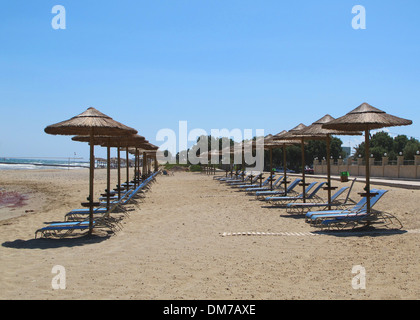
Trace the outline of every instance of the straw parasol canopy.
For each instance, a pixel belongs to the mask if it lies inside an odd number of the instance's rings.
[[[411,125],[412,121],[391,115],[366,103],[364,103],[359,106],[345,115],[332,121],[323,125],[323,129],[329,129],[347,131],[365,131],[367,127],[369,130],[382,128],[386,127],[401,126]]]
[[[264,147],[269,150],[270,154],[270,189],[272,190],[273,186],[272,185],[273,180],[272,161],[272,150],[278,148],[282,148],[283,152],[283,174],[284,178],[283,182],[285,187],[285,194],[287,194],[287,186],[286,175],[287,171],[286,154],[286,147],[298,143],[294,140],[289,140],[281,138],[289,132],[284,130],[279,133],[275,135],[269,135],[265,137],[264,143]],[[305,125],[299,124],[300,128]],[[296,128],[292,129],[293,130]]]
[[[304,147],[305,143],[303,138],[296,138],[295,134],[300,132],[307,127],[305,125],[301,123],[285,133],[279,133],[278,135],[274,136],[273,135],[273,140],[276,141],[287,141],[289,142],[294,140],[299,142],[295,142],[295,144],[300,142],[301,145],[302,163],[302,182],[301,184],[303,188],[303,201],[306,202],[305,197],[305,190],[306,186],[305,177],[304,163],[305,163],[304,151]],[[285,182],[285,192],[287,195],[287,185]],[[286,177],[286,168],[284,168],[284,174]],[[282,150],[285,151],[285,148]]]
[[[107,135],[114,136],[136,134],[138,131],[130,127],[126,126],[106,115],[94,108],[91,107],[82,113],[70,119],[54,124],[47,126],[44,130],[47,134],[60,135],[89,135],[90,139],[90,158],[89,181],[89,206],[90,210],[89,219],[89,236],[92,232],[93,228],[93,205],[94,207],[93,199],[94,187],[93,183],[94,177],[94,143],[93,139],[95,135]]]
[[[47,126],[44,130],[46,133],[56,135],[90,135],[93,128],[94,135],[100,135],[115,136],[135,134],[138,131],[130,127],[126,126],[106,115],[94,108],[92,106],[82,113],[68,120]]]
[[[326,140],[327,158],[327,185],[326,189],[328,194],[328,204],[332,203],[331,202],[331,190],[336,188],[331,186],[331,177],[330,154],[330,149],[331,135],[361,135],[361,132],[357,131],[346,131],[326,129],[323,128],[323,125],[335,119],[327,113],[326,115],[300,131],[301,132],[294,133],[295,139],[314,140]],[[328,207],[331,209],[331,206]]]
[[[100,135],[94,136],[92,140],[95,145],[99,145],[107,147],[107,196],[107,209],[110,205],[109,197],[110,193],[110,147],[117,147],[121,145],[126,145],[127,142],[133,143],[136,142],[138,143],[147,141],[144,137],[137,134],[132,134],[125,136],[114,136]],[[91,139],[90,136],[84,135],[78,135],[73,137],[72,136],[72,140],[82,142],[87,142],[91,143]],[[120,172],[121,162],[118,151],[118,183],[120,183]],[[128,158],[126,159],[127,163],[126,167],[128,168]],[[128,179],[128,172],[127,174],[127,181]],[[119,196],[121,194],[119,189]],[[118,188],[120,187],[118,184]]]
[[[118,182],[117,186],[118,190],[118,197],[120,200],[121,194],[121,176],[120,153],[125,147],[126,151],[126,182],[128,186],[129,180],[129,159],[128,152],[127,148],[132,147],[138,147],[149,142],[144,137],[137,134],[128,136],[122,137],[113,137],[105,138],[102,145],[112,147],[116,147],[117,149],[118,167],[117,176]]]
[[[370,192],[370,170],[368,162],[369,158],[369,131],[373,129],[379,129],[385,127],[400,126],[411,125],[412,121],[391,115],[366,103],[362,103],[362,104],[342,117],[338,118],[327,123],[322,126],[325,129],[329,129],[347,131],[351,131],[355,130],[360,131],[364,131],[365,135],[365,152],[366,174],[366,182],[365,193],[361,194],[361,196],[367,197],[367,213],[370,213],[370,197],[376,195]]]

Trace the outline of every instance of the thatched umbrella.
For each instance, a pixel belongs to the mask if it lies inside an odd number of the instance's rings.
[[[123,137],[113,137],[109,139],[105,139],[101,145],[112,147],[117,147],[118,171],[118,186],[117,184],[118,199],[122,198],[121,197],[121,176],[120,169],[121,165],[120,160],[120,152],[122,148],[132,147],[139,144],[148,142],[143,136],[137,134]],[[127,186],[129,182],[129,162],[128,153],[126,150],[126,172]]]
[[[238,143],[234,143],[234,145],[233,146],[227,147],[224,148],[219,151],[219,154],[223,156],[228,154],[229,156],[229,157],[237,155],[235,154],[238,154],[243,153],[243,149],[242,142]],[[233,170],[234,166],[238,163],[235,163],[235,156],[233,159],[233,160],[231,168],[231,178],[233,175]]]
[[[200,154],[198,158],[200,159],[200,164],[201,162],[202,161],[207,160],[207,166],[204,168],[209,168],[206,171],[207,174],[210,174],[210,167],[211,159],[215,157],[219,157],[221,154],[219,150],[211,150],[200,153]],[[215,173],[215,165],[213,164],[212,163],[213,167],[212,172]],[[226,169],[226,176],[227,178],[227,173],[228,171]]]
[[[143,175],[147,172],[148,158],[148,156],[153,156],[153,160],[155,161],[155,171],[157,171],[157,160],[156,153],[159,148],[159,147],[153,144],[146,140],[147,141],[141,142],[141,141],[131,146],[127,146],[126,150],[134,154],[137,154],[141,151],[143,155]]]
[[[348,131],[330,130],[322,128],[323,124],[325,124],[335,119],[328,114],[316,121],[299,132],[294,134],[297,139],[312,140],[326,140],[327,164],[327,186],[323,189],[327,191],[328,195],[328,199],[329,209],[331,209],[331,190],[336,188],[331,186],[331,176],[330,155],[330,151],[331,135],[361,135],[361,133],[356,131]]]
[[[89,186],[89,206],[90,210],[89,219],[89,236],[92,232],[93,228],[93,199],[94,187],[93,183],[94,177],[94,136],[98,135],[121,136],[134,134],[138,131],[134,129],[114,120],[108,116],[91,107],[84,112],[68,120],[47,126],[44,130],[47,134],[60,135],[89,135],[90,139],[90,163]]]
[[[145,138],[137,134],[133,135],[125,136],[109,136],[99,135],[94,137],[93,142],[95,145],[99,145],[103,146],[107,148],[107,187],[106,191],[107,197],[107,207],[109,210],[110,204],[109,198],[110,196],[110,148],[119,144],[129,141],[146,141]],[[79,135],[71,138],[72,140],[82,142],[91,142],[90,136]],[[118,150],[118,178],[120,178],[120,155]],[[128,167],[128,157],[127,159],[127,169]],[[120,189],[118,193],[120,196]]]
[[[264,142],[264,147],[270,151],[270,188],[272,191],[272,183],[273,179],[272,174],[273,176],[272,169],[272,150],[278,148],[282,148],[283,150],[283,170],[284,178],[283,182],[285,191],[285,195],[287,195],[287,182],[288,184],[286,177],[287,172],[286,155],[286,147],[297,143],[295,140],[279,140],[283,135],[287,134],[287,130],[283,130],[283,131],[273,136],[271,135],[267,136]]]
[[[370,170],[368,160],[369,162],[369,132],[373,129],[378,129],[386,127],[411,125],[412,121],[394,116],[372,106],[367,103],[364,103],[359,106],[345,115],[329,122],[321,126],[325,129],[329,129],[345,131],[364,131],[365,135],[365,156],[366,180],[365,193],[360,195],[367,198],[367,213],[370,213],[370,198],[376,194],[370,193]]]
[[[278,136],[273,136],[273,140],[275,141],[277,140],[282,141],[299,140],[301,145],[302,163],[302,183],[300,184],[303,188],[303,202],[306,202],[305,196],[305,190],[307,185],[305,181],[305,172],[304,168],[305,162],[305,158],[304,147],[305,143],[303,138],[301,139],[297,139],[295,135],[295,134],[301,132],[307,126],[301,123],[299,125],[293,128],[287,132],[283,134],[279,134]],[[286,183],[285,185],[285,190],[287,190]],[[286,168],[284,168],[284,172],[286,173]]]

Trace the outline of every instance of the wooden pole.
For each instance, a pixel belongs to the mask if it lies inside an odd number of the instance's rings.
[[[126,180],[127,178],[126,183],[127,184],[126,187],[128,190],[129,186],[129,159],[128,144],[126,147]]]
[[[244,145],[242,145],[242,168],[243,172],[242,177],[242,181],[244,181],[245,177],[245,160]]]
[[[117,151],[117,158],[118,168],[118,172],[117,176],[118,180],[117,188],[118,192],[118,199],[121,199],[121,164],[120,151],[120,147],[118,144]]]
[[[270,155],[270,190],[273,190],[273,175],[272,171],[273,173],[272,166],[272,148],[270,145],[269,149]]]
[[[137,184],[138,177],[137,173],[138,157],[137,158],[138,150],[136,146],[135,151],[134,157],[135,155],[134,162],[134,188],[136,188]]]
[[[327,134],[326,142],[327,158],[327,185],[328,191],[327,189],[328,197],[328,209],[331,210],[331,172],[330,149],[331,138],[329,134]]]
[[[283,143],[283,162],[284,180],[283,178],[284,186],[284,193],[286,197],[287,195],[287,169],[286,152],[286,145],[287,144]]]
[[[94,128],[91,128],[90,133],[90,160],[89,181],[89,229],[88,234],[91,235],[93,231],[93,205],[94,183],[94,166],[95,162],[94,155]]]
[[[143,160],[142,165],[143,163],[142,168],[143,172],[142,172],[144,176],[145,177],[146,177],[147,167],[147,157],[146,152],[143,152]]]
[[[305,178],[305,157],[304,142],[304,138],[301,139],[301,144],[302,162],[302,183],[303,189],[302,193],[303,197],[303,202],[306,203],[306,196],[305,191],[306,187]]]
[[[371,201],[370,196],[370,172],[369,153],[369,129],[370,128],[366,127],[365,132],[365,157],[366,177],[366,185],[365,190],[367,194],[367,214],[371,213],[370,212],[370,205]]]
[[[107,211],[109,210],[110,206],[110,138],[108,138],[107,141],[107,193]]]
[[[154,155],[154,169],[156,173],[159,169],[159,165],[157,159],[157,151]]]

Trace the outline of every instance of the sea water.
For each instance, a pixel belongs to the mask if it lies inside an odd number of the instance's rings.
[[[0,170],[30,170],[34,169],[38,170],[43,169],[68,169],[89,168],[89,162],[84,162],[77,159],[73,159],[71,158],[66,160],[62,159],[42,159],[20,158],[4,158],[0,157]]]

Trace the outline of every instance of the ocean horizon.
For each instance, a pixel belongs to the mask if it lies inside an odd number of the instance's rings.
[[[82,161],[79,159],[70,158],[68,159],[57,159],[51,158],[45,159],[39,158],[22,158],[4,157],[0,157],[0,170],[29,170],[52,169],[72,169],[89,168],[89,161]]]

